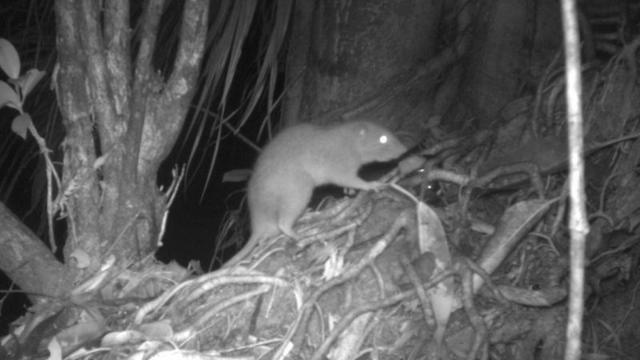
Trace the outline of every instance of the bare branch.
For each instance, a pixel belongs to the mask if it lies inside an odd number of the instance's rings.
[[[131,30],[129,26],[130,20],[130,6],[128,1],[108,1],[104,3],[106,8],[104,14],[105,19],[104,30],[104,34],[106,50],[105,54],[107,66],[110,76],[110,87],[113,96],[116,113],[124,119],[130,118],[131,109],[130,104],[132,76],[131,69]]]
[[[40,295],[57,296],[63,294],[70,289],[66,286],[73,283],[70,279],[70,274],[66,269],[64,265],[57,261],[51,252],[24,223],[0,202],[0,226],[4,230],[0,232],[0,264],[4,273],[19,285],[22,290],[28,293],[31,299],[34,300],[34,295]],[[51,276],[45,277],[41,275],[45,273]]]
[[[187,0],[185,4],[180,36],[180,41],[173,70],[165,91],[165,96],[173,97],[174,95],[184,96],[188,89],[193,88],[193,84],[195,84],[204,50],[204,46],[207,30],[207,25],[209,5],[208,2],[200,0]]]
[[[159,22],[162,12],[165,7],[165,0],[159,0],[157,1],[148,1],[140,20],[142,27],[140,33],[140,43],[134,70],[135,72],[134,94],[141,94],[142,88],[149,79],[152,72],[152,57],[156,42]]]
[[[105,58],[105,50],[102,32],[99,26],[99,3],[91,0],[82,0],[80,7],[80,27],[79,38],[82,44],[82,48],[86,51],[87,59],[86,65],[87,69],[86,74],[93,105],[93,112],[96,117],[96,123],[100,136],[101,145],[104,152],[110,151],[117,142],[121,134],[121,127],[114,126],[116,120],[114,104],[111,100],[110,92],[108,86],[109,82]]]
[[[569,181],[570,211],[569,226],[571,234],[570,261],[570,291],[568,324],[566,334],[565,360],[581,359],[581,345],[582,321],[584,310],[585,241],[589,228],[585,204],[585,188],[583,150],[583,136],[581,90],[580,42],[578,32],[576,0],[562,0],[562,13],[564,40],[566,76],[566,90],[569,154]]]

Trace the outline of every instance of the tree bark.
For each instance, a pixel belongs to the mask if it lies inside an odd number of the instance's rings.
[[[1,203],[0,208],[0,265],[3,271],[28,293],[56,296],[65,294],[79,279],[97,270],[107,256],[114,255],[120,263],[127,264],[140,259],[155,250],[158,233],[157,228],[165,209],[165,200],[156,183],[157,170],[177,139],[193,95],[203,53],[208,21],[209,2],[202,0],[187,0],[183,5],[183,18],[174,62],[169,74],[162,74],[152,66],[161,14],[166,10],[164,1],[148,1],[139,21],[141,33],[134,38],[130,19],[128,2],[108,2],[103,9],[101,3],[90,0],[56,0],[55,7],[57,28],[58,68],[54,81],[66,134],[63,144],[64,158],[61,194],[54,205],[67,222],[68,233],[63,252],[63,262],[58,261],[46,246]],[[138,41],[136,56],[132,56],[132,41]],[[71,259],[88,260],[83,265]]]
[[[0,262],[1,270],[19,286],[32,300],[39,295],[45,295],[55,297],[65,294],[71,283],[70,278],[71,274],[66,267],[57,261],[52,253],[36,235],[0,201],[0,228],[4,230],[0,232]]]
[[[166,79],[154,69],[152,62],[161,15],[165,9],[165,1],[148,2],[143,11],[137,56],[133,65],[131,50],[132,31],[129,26],[129,3],[110,3],[101,14],[98,1],[85,1],[59,0],[56,4],[56,15],[60,34],[58,42],[60,68],[58,93],[67,134],[64,170],[64,189],[69,192],[66,206],[69,211],[69,237],[65,247],[65,256],[80,248],[92,258],[92,270],[98,267],[102,258],[112,252],[118,259],[135,261],[155,250],[158,232],[157,226],[164,210],[165,197],[157,190],[156,179],[158,168],[176,141],[194,92],[194,86],[203,54],[209,6],[204,0],[190,0],[185,2],[180,41],[170,76]]]
[[[293,31],[287,61],[287,80],[293,91],[288,95],[284,111],[286,124],[303,121],[326,123],[351,119],[364,119],[399,129],[408,144],[417,142],[424,137],[426,119],[446,111],[457,91],[446,91],[446,98],[436,96],[440,88],[457,89],[461,77],[455,69],[459,54],[454,51],[442,52],[439,47],[451,45],[439,38],[442,18],[449,14],[453,19],[466,11],[461,2],[398,0],[380,0],[367,3],[331,1],[319,2],[304,0],[296,2],[296,13],[305,15],[293,18]],[[452,33],[453,38],[463,35],[462,27]],[[454,54],[452,56],[438,57],[440,53]]]
[[[479,15],[474,20],[474,38],[471,52],[473,56],[469,58],[465,79],[463,81],[466,85],[460,95],[465,99],[459,103],[469,107],[467,111],[476,116],[481,127],[486,128],[499,117],[500,112],[506,104],[530,90],[537,84],[537,80],[543,73],[545,69],[535,68],[541,64],[549,64],[552,57],[556,54],[562,38],[557,35],[561,33],[558,5],[556,1],[510,0],[490,1],[480,1]]]

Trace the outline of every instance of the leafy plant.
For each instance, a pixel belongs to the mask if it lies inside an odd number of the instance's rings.
[[[27,96],[44,76],[46,72],[36,69],[30,69],[20,76],[21,64],[19,56],[14,46],[6,39],[0,37],[0,67],[8,77],[7,82],[0,80],[0,108],[7,107],[17,110],[19,114],[12,119],[11,130],[26,141],[28,132],[33,136],[45,160],[46,166],[47,190],[47,207],[50,248],[55,252],[56,248],[53,232],[53,216],[56,211],[58,201],[53,201],[53,192],[52,181],[55,181],[56,188],[60,190],[60,179],[57,173],[49,155],[51,151],[47,146],[45,140],[38,132],[33,123],[31,116],[24,109],[24,103]]]

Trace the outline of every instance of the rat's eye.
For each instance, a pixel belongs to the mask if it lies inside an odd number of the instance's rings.
[[[379,143],[384,144],[386,144],[388,141],[388,137],[385,135],[381,135],[379,139]]]

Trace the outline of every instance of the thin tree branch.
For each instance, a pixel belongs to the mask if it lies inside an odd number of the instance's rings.
[[[155,48],[158,30],[158,26],[162,12],[165,6],[166,0],[160,0],[156,1],[148,1],[141,17],[139,21],[141,25],[139,45],[134,71],[135,75],[134,84],[134,94],[141,95],[142,87],[146,85],[150,78],[152,73],[152,61],[153,49]]]
[[[115,125],[115,111],[108,87],[109,81],[105,57],[105,50],[103,36],[100,26],[99,2],[92,0],[83,0],[80,4],[80,11],[78,15],[80,32],[78,32],[81,45],[87,56],[85,73],[91,95],[92,109],[96,117],[96,121],[103,152],[111,151],[118,142],[121,135],[122,128]],[[109,177],[108,171],[105,171],[105,177]]]
[[[132,75],[131,70],[131,39],[130,18],[130,6],[129,1],[124,1],[109,1],[105,2],[104,23],[104,34],[106,50],[105,54],[107,67],[110,75],[110,89],[114,98],[114,102],[116,114],[122,119],[129,119],[131,112],[130,104],[131,94]]]
[[[569,164],[569,181],[570,211],[569,226],[571,234],[570,261],[570,286],[569,309],[565,355],[565,360],[578,360],[581,356],[581,344],[582,320],[584,309],[584,289],[585,239],[589,229],[585,204],[583,149],[583,138],[581,90],[580,53],[580,44],[575,0],[562,0],[562,12],[565,54],[567,112],[568,124]]]

